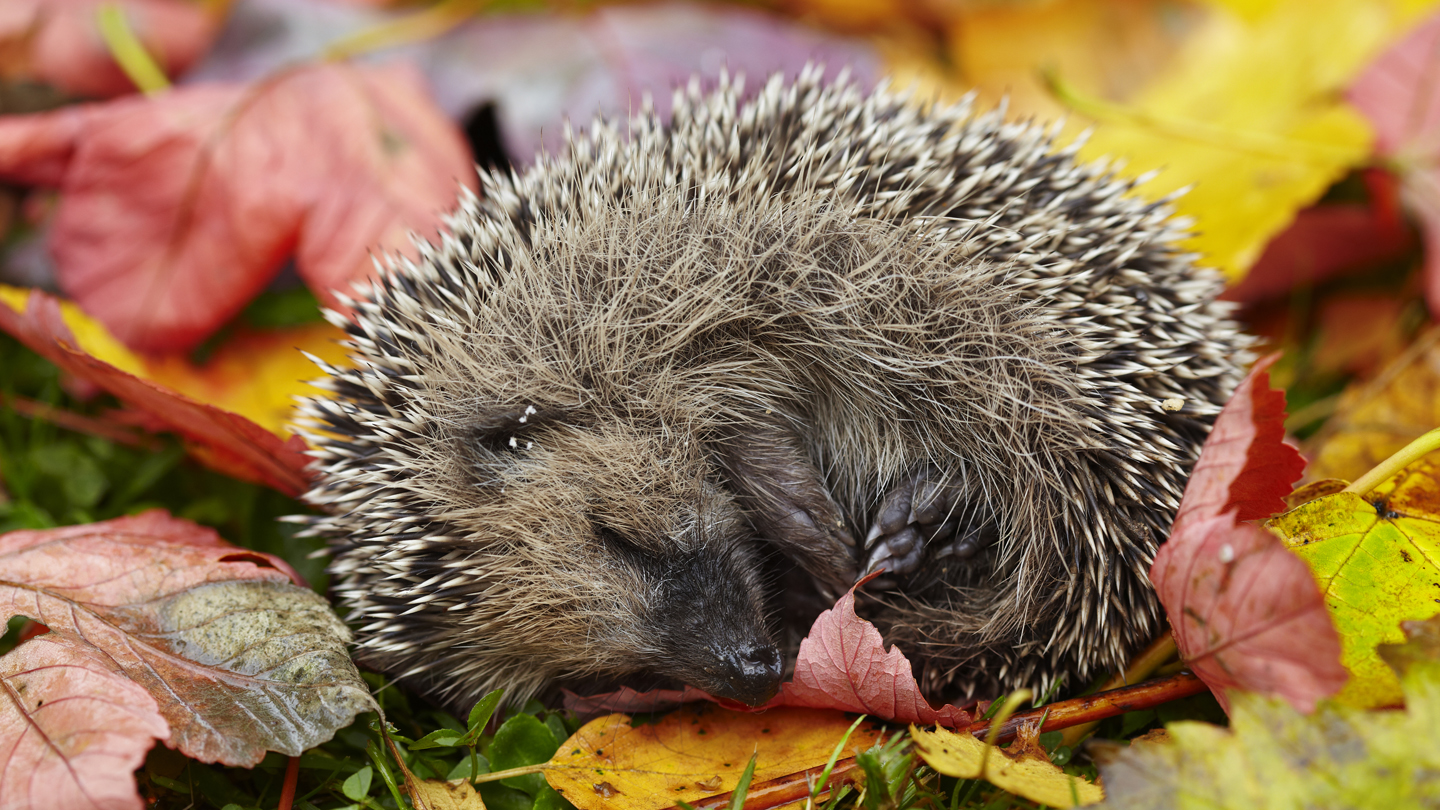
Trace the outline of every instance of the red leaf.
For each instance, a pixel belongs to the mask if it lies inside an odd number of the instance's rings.
[[[113,662],[93,648],[70,639],[49,635],[23,644],[0,659],[0,682],[5,686],[0,701],[0,808],[64,808],[68,810],[140,810],[146,805],[136,789],[133,772],[141,766],[155,739],[168,740],[171,733],[152,695],[119,673]]]
[[[63,192],[50,235],[60,283],[76,302],[130,347],[150,352],[190,349],[235,314],[270,281],[293,252],[300,274],[326,303],[337,303],[332,290],[373,274],[370,250],[410,251],[409,232],[434,232],[444,211],[453,208],[460,185],[475,186],[472,163],[462,136],[430,101],[418,74],[407,66],[364,67],[330,64],[296,69],[255,85],[208,85],[180,88],[152,98],[134,98],[0,120],[0,178],[58,184]]]
[[[869,622],[859,618],[854,609],[854,587],[818,617],[800,646],[793,681],[782,685],[779,695],[758,709],[718,699],[688,685],[682,690],[652,690],[641,693],[629,688],[585,698],[566,692],[565,708],[586,715],[617,711],[651,712],[698,700],[708,700],[737,711],[761,711],[782,706],[833,709],[866,714],[881,720],[958,728],[970,724],[973,718],[963,709],[949,704],[936,711],[923,696],[913,676],[910,662],[897,647],[886,651],[880,632]]]
[[[0,534],[0,619],[22,614],[46,625],[51,632],[16,649],[63,638],[67,650],[81,650],[81,661],[96,658],[150,695],[173,735],[170,744],[188,756],[208,762],[253,766],[271,749],[294,756],[326,739],[372,705],[367,690],[344,651],[349,634],[319,595],[291,584],[286,565],[276,558],[227,545],[211,530],[157,511],[95,524]],[[11,695],[11,707],[0,706],[0,726],[11,724],[14,711],[25,711]],[[16,744],[17,737],[0,736],[0,750]]]
[[[854,611],[854,591],[853,587],[830,609],[820,615],[801,644],[793,682],[784,685],[781,693],[771,704],[820,708],[833,708],[867,714],[880,719],[925,725],[939,724],[954,728],[968,725],[972,719],[967,712],[951,704],[934,710],[923,696],[913,676],[910,662],[898,648],[892,647],[887,653],[880,632],[869,622],[859,618]]]
[[[1403,256],[1413,243],[1411,233],[1391,211],[1382,205],[1330,204],[1302,210],[1289,227],[1271,241],[1260,258],[1241,282],[1224,293],[1224,300],[1251,303],[1286,294],[1298,287],[1312,286],[1346,272],[1368,269]]]
[[[100,386],[132,406],[151,415],[192,444],[192,452],[208,466],[238,478],[268,485],[294,498],[308,488],[306,445],[298,436],[285,441],[239,415],[189,399],[173,391],[131,375],[74,348],[75,339],[63,322],[56,299],[38,291],[32,291],[23,316],[0,302],[0,327],[69,373]]]
[[[114,60],[97,28],[97,11],[108,0],[6,0],[0,15],[0,45],[17,50],[20,64],[5,72],[12,78],[24,78],[54,85],[71,94],[86,97],[110,97],[134,92],[136,88]],[[206,4],[179,0],[117,0],[129,27],[168,77],[178,75],[208,49],[218,30],[219,15],[207,10]]]
[[[1180,654],[1228,710],[1227,688],[1279,695],[1303,711],[1311,711],[1317,700],[1338,691],[1348,677],[1340,662],[1340,641],[1309,567],[1266,530],[1249,522],[1285,509],[1283,499],[1303,472],[1304,460],[1284,440],[1284,394],[1269,388],[1268,368],[1279,356],[1274,354],[1258,363],[1220,414],[1185,491],[1169,540],[1159,549],[1150,575],[1170,619]]]
[[[1431,312],[1440,311],[1440,195],[1436,191],[1440,186],[1440,84],[1435,81],[1436,70],[1440,68],[1440,15],[1432,17],[1371,64],[1350,89],[1348,98],[1370,121],[1375,131],[1377,151],[1400,165],[1406,200],[1420,219],[1427,248],[1425,291]]]

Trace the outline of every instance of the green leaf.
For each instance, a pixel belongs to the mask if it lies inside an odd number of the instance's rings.
[[[408,746],[411,751],[444,747],[455,747],[463,745],[466,734],[449,729],[440,729],[427,734]]]
[[[531,795],[524,792],[507,787],[497,782],[491,782],[478,785],[477,790],[483,801],[487,810],[532,810],[535,802]]]
[[[575,806],[552,788],[546,786],[535,798],[533,810],[574,810]]]
[[[342,791],[347,798],[358,802],[364,800],[369,794],[373,776],[373,770],[368,764],[346,779],[342,785]]]
[[[472,708],[467,721],[468,731],[464,745],[473,745],[487,726],[503,695],[503,689],[496,689],[485,696]]]
[[[549,728],[532,714],[518,714],[505,722],[496,733],[489,749],[492,768],[496,772],[527,765],[541,764],[550,760],[558,749],[559,743]],[[541,774],[528,774],[501,780],[501,784],[523,790],[533,796],[538,794],[547,784]]]
[[[758,752],[753,753],[733,792],[729,810],[742,810],[754,773],[757,762]]]

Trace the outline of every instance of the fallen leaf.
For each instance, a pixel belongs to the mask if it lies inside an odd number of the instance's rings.
[[[1433,327],[1417,338],[1405,352],[1397,357],[1372,379],[1354,383],[1342,394],[1335,413],[1321,430],[1306,443],[1307,454],[1314,460],[1306,473],[1309,479],[1333,478],[1355,480],[1421,435],[1440,425],[1440,327]]]
[[[0,715],[0,808],[65,808],[69,810],[140,810],[146,806],[137,790],[133,774],[156,739],[167,740],[171,732],[154,699],[146,690],[125,677],[105,654],[80,641],[48,635],[22,644],[0,659],[0,682],[4,687]]]
[[[1267,370],[1278,354],[1257,363],[1220,414],[1187,485],[1170,537],[1157,554],[1150,575],[1169,617],[1180,655],[1228,709],[1230,689],[1282,696],[1302,711],[1311,711],[1319,698],[1332,694],[1345,682],[1346,672],[1340,664],[1340,642],[1315,582],[1306,566],[1267,531],[1249,522],[1281,511],[1292,482],[1300,477],[1305,462],[1284,440],[1284,393],[1270,390]]]
[[[192,399],[103,361],[77,348],[79,342],[68,326],[59,301],[38,291],[31,291],[23,308],[12,308],[6,295],[0,294],[0,328],[67,372],[103,388],[131,406],[152,417],[185,439],[191,452],[206,465],[237,478],[265,484],[295,498],[308,488],[306,445],[297,435],[284,440],[240,415]],[[138,358],[128,352],[111,354],[122,362],[139,364]]]
[[[0,63],[0,79],[44,82],[81,97],[109,97],[135,92],[135,86],[116,63],[97,27],[98,10],[109,1],[121,9],[129,27],[160,68],[173,79],[207,50],[219,29],[221,6],[180,0],[8,0],[0,10],[0,49],[9,57]]]
[[[1146,86],[1119,104],[1080,104],[1078,112],[1098,119],[1101,124],[1079,154],[1085,158],[1109,157],[1126,161],[1121,173],[1128,178],[1161,169],[1139,192],[1156,199],[1190,187],[1173,205],[1179,214],[1194,219],[1196,235],[1181,244],[1234,280],[1244,276],[1273,238],[1288,226],[1299,209],[1316,201],[1339,177],[1369,159],[1371,132],[1362,116],[1345,104],[1339,93],[1374,54],[1415,19],[1413,3],[1336,0],[1318,7],[1309,0],[1270,0],[1241,12],[1228,3],[1207,2],[1208,11]]]
[[[1432,311],[1440,310],[1440,171],[1435,162],[1440,155],[1440,89],[1434,81],[1434,72],[1440,64],[1440,17],[1435,15],[1374,61],[1355,82],[1348,93],[1349,100],[1362,112],[1375,128],[1377,151],[1399,170],[1402,180],[1405,200],[1418,215],[1427,246],[1426,297]]]
[[[1235,694],[1228,729],[1197,722],[1167,723],[1171,745],[1134,745],[1099,765],[1107,796],[1106,806],[1136,810],[1167,808],[1213,808],[1220,810],[1290,807],[1379,808],[1420,808],[1440,805],[1440,722],[1440,666],[1413,667],[1404,678],[1405,711],[1373,712],[1326,701],[1308,718],[1283,702],[1249,694]]]
[[[468,780],[460,779],[451,781],[429,780],[416,780],[412,783],[407,783],[409,795],[417,810],[487,810],[475,788]]]
[[[294,69],[253,85],[201,85],[178,88],[153,97],[134,98],[0,120],[0,179],[60,186],[61,198],[49,239],[60,284],[71,297],[129,347],[148,352],[182,351],[193,347],[239,311],[294,256],[298,273],[325,303],[335,305],[350,283],[374,275],[371,250],[415,254],[408,237],[412,230],[433,236],[443,212],[453,208],[460,186],[475,187],[471,158],[458,130],[430,102],[420,75],[407,66],[363,67],[327,64]]]
[[[1376,645],[1402,642],[1401,621],[1430,618],[1440,612],[1440,463],[1423,459],[1363,497],[1346,491],[1319,498],[1271,520],[1268,524],[1312,570],[1339,631],[1342,647],[1341,660],[1353,676],[1336,697],[1337,702],[1359,707],[1393,706],[1402,699],[1401,685],[1394,671],[1379,658]]]
[[[839,712],[781,707],[761,714],[741,713],[706,704],[684,707],[651,724],[633,725],[628,715],[614,714],[593,720],[561,745],[544,774],[548,784],[581,810],[612,808],[634,809],[672,807],[679,801],[690,802],[734,789],[752,754],[756,756],[753,784],[825,764],[853,721]],[[877,725],[863,722],[850,737],[840,757],[852,756],[877,742],[884,731]]]
[[[950,704],[936,711],[926,700],[913,676],[910,662],[896,646],[887,651],[880,633],[870,622],[859,619],[854,610],[854,591],[852,587],[832,608],[820,614],[801,643],[792,682],[783,685],[780,694],[770,705],[803,706],[817,708],[831,708],[870,715],[887,721],[956,727],[967,726],[973,719],[964,710]]]
[[[1269,242],[1254,265],[1239,283],[1225,292],[1223,299],[1243,303],[1251,303],[1309,288],[1342,274],[1367,270],[1404,257],[1412,247],[1413,237],[1402,221],[1386,210],[1367,204],[1346,203],[1321,205],[1300,211],[1292,223]]]
[[[972,723],[971,714],[952,704],[936,710],[927,702],[913,676],[911,664],[898,647],[885,648],[883,637],[873,624],[858,617],[854,608],[854,587],[830,609],[821,613],[800,645],[792,681],[782,684],[779,694],[761,707],[752,708],[727,700],[721,705],[738,712],[766,711],[779,707],[834,709],[868,715],[886,721],[962,727]],[[652,690],[641,693],[627,687],[613,692],[584,697],[566,691],[565,708],[586,715],[604,711],[653,712],[696,701],[721,702],[699,689],[687,686],[680,690]]]
[[[1051,762],[1040,748],[1018,741],[1008,749],[996,748],[965,732],[958,733],[939,728],[930,731],[911,725],[911,734],[920,756],[939,773],[963,779],[983,779],[1012,794],[1052,807],[1068,807],[1093,804],[1105,798],[1100,786],[1066,773]]]
[[[4,617],[22,615],[46,625],[51,632],[16,649],[47,639],[61,639],[86,647],[151,694],[170,729],[169,744],[193,759],[248,767],[257,764],[270,749],[293,757],[328,739],[360,713],[375,707],[344,648],[351,635],[320,596],[291,582],[290,568],[275,557],[227,545],[211,530],[157,511],[100,523],[0,535],[0,597],[5,603]]]

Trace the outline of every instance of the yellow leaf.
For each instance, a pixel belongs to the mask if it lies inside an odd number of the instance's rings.
[[[337,343],[345,336],[338,328],[322,323],[272,330],[239,330],[200,367],[179,356],[153,357],[133,353],[110,334],[106,328],[68,301],[60,302],[62,318],[75,337],[80,350],[130,374],[155,383],[196,400],[241,415],[282,437],[288,436],[294,397],[317,393],[307,382],[321,373],[300,351],[304,350],[332,364],[346,365],[345,350]],[[0,284],[0,302],[23,314],[29,290]]]
[[[1338,478],[1354,480],[1424,433],[1440,425],[1440,328],[1433,328],[1415,341],[1410,348],[1371,380],[1353,384],[1342,395],[1335,414],[1320,433],[1307,442],[1306,452],[1313,460],[1306,472],[1307,479]]]
[[[417,809],[422,807],[426,810],[485,810],[485,805],[474,787],[465,779],[451,781],[427,780],[417,780],[407,783],[407,789]]]
[[[1405,641],[1399,623],[1408,620],[1425,619],[1440,613],[1440,464],[1423,458],[1362,498],[1358,493],[1342,492],[1321,497],[1273,519],[1267,523],[1309,565],[1316,576],[1342,639],[1342,661],[1352,678],[1335,698],[1342,704],[1360,707],[1395,705],[1404,699],[1396,673],[1380,659],[1375,646]]]
[[[1371,134],[1368,124],[1342,100],[1341,93],[1366,64],[1437,2],[1430,0],[1220,0],[1192,5],[1146,0],[1057,0],[1043,3],[989,4],[953,15],[948,21],[951,63],[948,97],[975,87],[989,104],[1008,97],[1015,115],[1055,119],[1071,109],[1100,123],[1081,158],[1115,157],[1127,162],[1120,173],[1131,178],[1158,168],[1164,171],[1139,191],[1154,199],[1193,185],[1175,207],[1194,219],[1197,235],[1185,245],[1235,279],[1242,275],[1299,208],[1314,201],[1342,174],[1368,159]],[[912,49],[891,60],[905,78],[922,77],[921,88],[933,89],[935,70],[924,70]],[[1060,104],[1043,81],[1047,71],[1075,93]],[[1071,135],[1089,123],[1071,124]]]
[[[1010,793],[1053,807],[1068,807],[1098,803],[1105,798],[1101,786],[1066,773],[1050,762],[1036,746],[1016,742],[1011,748],[1020,747],[1018,752],[993,747],[967,733],[957,733],[939,727],[928,731],[912,725],[911,733],[920,756],[935,770],[946,775],[967,779],[981,778]]]
[[[549,785],[582,810],[674,807],[677,801],[692,802],[734,789],[752,754],[758,755],[752,785],[824,764],[854,721],[838,711],[784,708],[758,714],[738,713],[708,705],[683,707],[655,723],[632,726],[629,716],[614,714],[591,721],[562,745],[544,773]],[[881,737],[881,727],[864,722],[854,731],[840,756],[846,758],[870,747]]]

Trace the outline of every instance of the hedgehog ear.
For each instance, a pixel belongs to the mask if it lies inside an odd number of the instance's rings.
[[[525,434],[541,426],[554,423],[563,417],[563,410],[527,405],[523,407],[492,411],[478,416],[463,428],[463,434],[470,442],[497,452],[529,448],[530,442],[525,438]]]

